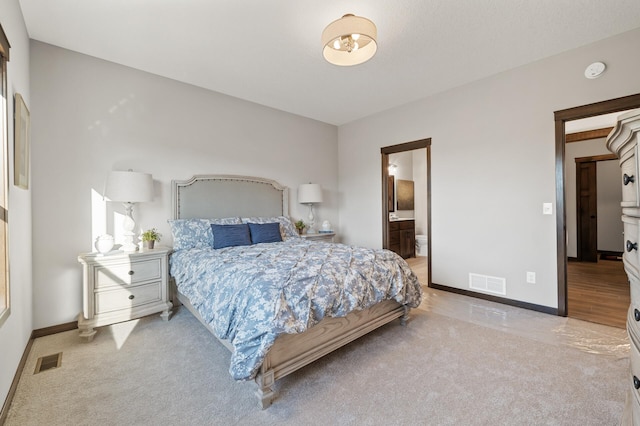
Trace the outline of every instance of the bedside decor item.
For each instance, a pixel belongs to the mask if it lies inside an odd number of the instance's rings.
[[[345,14],[343,17],[329,24],[323,32],[321,37],[323,49],[323,55],[326,60],[332,64],[340,66],[350,66],[360,64],[366,62],[374,56],[377,50],[377,30],[375,24],[368,19],[350,14]]]
[[[303,231],[306,226],[306,224],[301,220],[299,220],[294,224],[299,235],[302,235]]]
[[[146,248],[150,249],[154,249],[155,242],[160,242],[161,238],[161,233],[158,232],[156,228],[152,228],[148,230],[143,232],[141,236],[143,243],[146,243]]]
[[[136,252],[137,246],[134,242],[136,225],[132,215],[133,207],[135,203],[152,201],[153,197],[153,182],[151,174],[130,171],[112,171],[108,176],[105,191],[105,196],[111,201],[118,202],[122,202],[125,208],[125,217],[123,223],[123,230],[124,242],[121,249],[126,252]]]
[[[331,224],[328,220],[324,220],[322,224],[321,229],[319,232],[324,233],[328,233],[332,232],[331,225]]]
[[[30,131],[30,113],[21,95],[16,92],[15,99],[15,114],[14,165],[14,185],[23,189],[28,189],[29,185],[29,153]]]
[[[322,189],[320,184],[309,183],[300,185],[298,189],[298,202],[302,204],[307,204],[309,207],[309,215],[308,217],[309,223],[307,227],[308,230],[307,233],[316,233],[314,226],[314,221],[313,204],[320,203],[322,202]]]
[[[104,254],[110,252],[114,245],[114,240],[113,235],[105,234],[97,237],[94,245],[96,249],[99,253]]]

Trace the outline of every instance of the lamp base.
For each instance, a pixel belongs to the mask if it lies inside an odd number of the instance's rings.
[[[137,251],[138,247],[134,242],[135,238],[135,234],[134,230],[136,225],[132,215],[132,212],[134,203],[124,202],[125,212],[125,216],[123,222],[123,233],[122,233],[124,241],[120,249],[126,252],[133,252]]]
[[[313,234],[317,233],[317,232],[314,225],[315,225],[314,221],[315,221],[313,210],[313,203],[308,203],[309,209],[308,222],[307,230],[307,234]]]

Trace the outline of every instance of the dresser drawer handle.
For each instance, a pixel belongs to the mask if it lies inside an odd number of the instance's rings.
[[[634,318],[636,321],[640,321],[640,311],[638,309],[634,309]]]
[[[634,374],[633,378],[633,382],[635,390],[636,389],[640,389],[640,379],[638,379]]]
[[[626,243],[626,248],[627,252],[631,252],[633,250],[637,250],[638,248],[638,244],[636,243],[632,243],[631,241],[627,240]]]
[[[630,176],[625,173],[623,176],[623,182],[625,186],[629,184],[630,183],[634,183],[635,181],[635,177],[632,175]]]
[[[134,276],[134,272],[135,271],[132,270],[128,271],[128,275],[132,276],[133,274]]]
[[[131,300],[133,300],[135,296],[132,294],[133,295],[129,295],[128,299]]]

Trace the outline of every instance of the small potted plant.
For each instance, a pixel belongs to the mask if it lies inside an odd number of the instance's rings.
[[[161,238],[161,234],[158,232],[156,228],[151,228],[151,229],[144,231],[141,236],[142,240],[147,248],[149,249],[153,249],[156,241],[159,242]]]
[[[299,220],[294,224],[299,234],[302,234],[305,227],[306,227],[305,223],[301,220]]]

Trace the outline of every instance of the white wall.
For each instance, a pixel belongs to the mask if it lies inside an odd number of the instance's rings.
[[[468,274],[472,272],[507,278],[507,298],[557,308],[556,219],[555,215],[542,215],[542,202],[555,202],[555,160],[554,111],[619,97],[640,92],[640,80],[636,72],[640,67],[640,56],[635,53],[640,42],[640,30],[635,30],[606,40],[522,67],[339,127],[340,218],[343,241],[374,247],[382,245],[380,147],[431,137],[432,223],[432,252],[433,282],[468,290]],[[596,59],[609,65],[607,72],[599,79],[589,80],[583,77],[584,68]],[[537,284],[526,284],[526,271],[537,272]]]
[[[15,92],[23,96],[28,107],[32,105],[29,84],[29,41],[19,5],[18,0],[0,0],[0,21],[11,46],[10,53],[10,61],[7,65],[8,89],[8,115],[9,167],[8,220],[10,287],[11,314],[0,328],[0,406],[5,401],[20,360],[32,332],[32,275],[31,190],[24,190],[13,186],[13,109]]]
[[[323,185],[325,201],[315,208],[319,224],[327,218],[339,232],[337,177],[337,131],[336,127],[167,79],[38,42],[31,41],[33,143],[33,234],[42,236],[34,246],[34,328],[74,321],[81,310],[81,269],[76,259],[79,252],[92,250],[94,229],[101,226],[113,232],[112,207],[121,212],[120,206],[108,206],[105,225],[105,208],[98,202],[92,210],[92,192],[101,193],[108,170],[132,169],[153,174],[156,194],[153,202],[136,205],[134,212],[138,224],[144,228],[157,227],[164,236],[162,243],[172,244],[167,220],[171,217],[171,179],[186,179],[193,175],[210,173],[250,175],[274,179],[291,188],[290,215],[295,218],[306,218],[308,208],[297,203],[296,189],[299,184],[311,181]]]
[[[620,203],[622,199],[622,188],[620,182],[620,168],[617,160],[597,162],[597,182],[598,216],[597,220],[598,232],[598,250],[615,251],[622,251],[623,240],[622,235],[623,225],[621,221],[621,210]],[[565,148],[565,193],[567,244],[567,256],[576,258],[577,254],[577,225],[576,162],[576,158],[610,154],[605,145],[606,138],[600,138],[585,141],[568,143]]]

